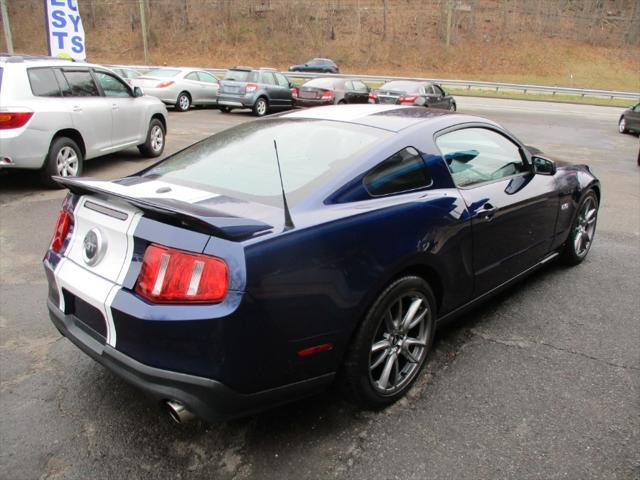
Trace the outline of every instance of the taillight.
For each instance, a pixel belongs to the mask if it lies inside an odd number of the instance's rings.
[[[59,214],[55,227],[50,249],[57,253],[62,253],[61,251],[65,241],[71,230],[74,222],[72,214],[64,207]]]
[[[328,100],[333,99],[334,95],[332,91],[325,91],[322,95],[321,99],[324,100]]]
[[[0,112],[0,129],[10,129],[19,128],[25,125],[33,115],[33,112]]]
[[[135,288],[135,292],[153,303],[183,303],[187,302],[204,303],[218,303],[225,298],[228,288],[228,271],[227,264],[221,259],[206,255],[190,253],[158,245],[152,244],[146,248],[140,273]]]
[[[176,82],[172,81],[164,81],[160,83],[155,87],[158,88],[165,88],[170,86],[174,84]]]
[[[415,96],[401,96],[400,95],[399,100],[401,103],[413,103],[415,102],[417,97]]]
[[[377,100],[378,96],[377,93],[373,92],[370,92],[369,95],[369,99],[372,100]]]
[[[293,98],[298,98],[298,89],[296,87],[292,87],[294,88],[291,88],[291,93]]]
[[[246,90],[245,88],[246,93],[251,93],[257,90],[258,85],[254,83],[248,83],[246,86]]]

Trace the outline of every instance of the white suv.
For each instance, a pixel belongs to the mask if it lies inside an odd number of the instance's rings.
[[[141,89],[131,87],[115,73],[101,66],[62,60],[32,58],[16,56],[2,56],[0,60],[0,169],[11,168],[40,170],[43,182],[50,186],[57,186],[51,176],[78,176],[82,173],[83,161],[134,146],[146,157],[157,157],[163,153],[167,126],[167,110],[163,103],[155,97],[143,96]]]

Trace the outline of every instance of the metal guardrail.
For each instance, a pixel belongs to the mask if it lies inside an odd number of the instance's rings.
[[[426,81],[436,83],[440,85],[465,88],[470,91],[471,89],[499,91],[507,91],[529,93],[540,93],[568,95],[584,97],[598,97],[602,98],[640,100],[640,92],[614,91],[564,87],[494,82],[416,77],[368,75],[357,75],[310,73],[284,71],[279,72],[291,78],[315,78],[322,77],[345,78],[356,78],[367,81],[380,82],[386,82],[394,80],[415,81]],[[218,75],[224,74],[227,69],[198,67]],[[164,68],[172,68],[165,66],[161,67],[145,66],[122,66],[141,69]]]

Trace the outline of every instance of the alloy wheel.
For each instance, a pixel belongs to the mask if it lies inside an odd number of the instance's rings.
[[[419,371],[426,356],[431,314],[428,301],[422,293],[416,292],[409,292],[400,297],[393,303],[380,320],[380,324],[372,342],[369,357],[369,376],[372,387],[381,395],[390,396],[400,390],[411,381]]]
[[[79,161],[78,156],[74,149],[68,146],[64,146],[59,151],[56,157],[56,167],[58,175],[65,177],[77,175],[79,167]]]
[[[190,101],[187,95],[181,95],[179,99],[179,106],[181,110],[186,110],[188,109],[190,105]]]
[[[626,131],[626,121],[623,117],[619,122],[619,132],[621,133],[625,133]]]
[[[591,245],[595,233],[597,214],[597,210],[596,201],[590,196],[583,205],[578,214],[576,225],[574,231],[573,242],[575,253],[580,257],[584,257],[587,253]]]
[[[150,135],[150,144],[153,151],[156,152],[160,151],[162,149],[164,142],[164,134],[162,128],[158,125],[154,125],[151,130]]]
[[[259,116],[265,115],[267,110],[267,105],[265,100],[263,99],[259,99],[256,106],[256,110]]]

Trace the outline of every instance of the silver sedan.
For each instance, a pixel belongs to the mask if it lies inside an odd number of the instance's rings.
[[[217,105],[217,95],[219,87],[218,79],[212,74],[203,70],[187,68],[157,68],[143,75],[131,80],[133,86],[140,86],[145,94],[157,97],[163,102],[168,105],[174,106],[177,111],[186,111],[193,105]]]

